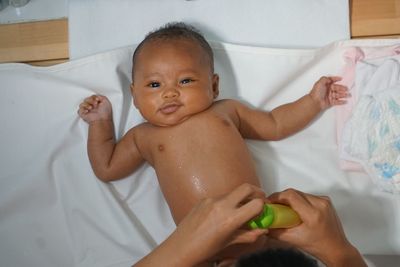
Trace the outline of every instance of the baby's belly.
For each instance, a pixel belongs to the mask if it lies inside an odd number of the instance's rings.
[[[179,223],[199,200],[209,197],[214,197],[229,193],[238,186],[244,183],[248,183],[260,186],[252,159],[244,141],[240,139],[233,143],[227,143],[223,144],[219,143],[198,145],[195,151],[188,150],[187,153],[176,152],[166,158],[173,158],[176,160],[166,160],[164,164],[159,164],[156,169],[160,185],[176,223]],[[178,149],[175,151],[182,151]]]

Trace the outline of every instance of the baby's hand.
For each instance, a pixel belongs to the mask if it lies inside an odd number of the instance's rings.
[[[310,93],[313,100],[317,102],[322,110],[326,109],[334,105],[342,105],[348,102],[343,99],[350,97],[350,93],[348,92],[348,88],[342,85],[334,84],[342,79],[339,77],[333,76],[331,77],[321,77],[314,85]]]
[[[112,118],[112,108],[111,104],[107,98],[107,97],[100,95],[92,95],[84,100],[79,106],[78,114],[79,114],[82,119],[88,123],[90,123],[99,120],[111,120]]]

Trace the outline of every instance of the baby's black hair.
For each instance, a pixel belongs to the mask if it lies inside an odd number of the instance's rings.
[[[199,30],[192,26],[181,22],[171,22],[156,30],[147,34],[143,41],[138,45],[133,55],[132,60],[132,80],[137,56],[143,46],[147,43],[151,41],[158,40],[177,40],[181,39],[193,41],[198,44],[203,48],[207,55],[210,62],[211,71],[214,72],[214,66],[213,53],[212,49],[209,44],[203,36]]]
[[[317,261],[297,249],[292,248],[290,249],[270,249],[264,250],[254,253],[249,254],[241,257],[236,264],[235,267],[298,267],[318,267]]]

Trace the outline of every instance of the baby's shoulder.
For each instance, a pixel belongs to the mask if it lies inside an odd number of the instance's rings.
[[[212,112],[227,119],[229,118],[229,119],[237,125],[239,121],[239,113],[240,107],[245,105],[238,100],[232,99],[222,99],[220,100],[214,102],[214,103]]]
[[[233,107],[237,105],[239,105],[242,103],[238,100],[232,99],[221,99],[219,100],[218,100],[214,102],[214,106],[219,107],[217,106],[226,107]]]
[[[135,138],[142,136],[145,136],[151,132],[153,127],[152,126],[152,125],[146,122],[145,122],[134,126],[127,131],[125,135],[125,136],[129,136]]]
[[[239,108],[245,104],[238,100],[232,99],[223,99],[215,101],[213,107],[218,110],[223,110],[226,112],[233,112],[238,108]]]
[[[138,124],[129,129],[128,133],[135,135],[141,134],[145,134],[149,132],[154,130],[155,127],[151,124],[147,122],[143,122],[139,124]]]
[[[144,147],[142,146],[150,141],[148,140],[157,139],[159,134],[156,127],[147,122],[145,122],[140,124],[136,125],[128,130],[125,135],[125,137],[130,139],[138,146],[142,148]]]

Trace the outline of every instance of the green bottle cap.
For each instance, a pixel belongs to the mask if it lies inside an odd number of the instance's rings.
[[[274,210],[268,205],[264,205],[264,207],[263,211],[259,216],[252,220],[248,222],[248,226],[253,229],[261,228],[264,229],[268,228],[273,222],[275,217]]]

